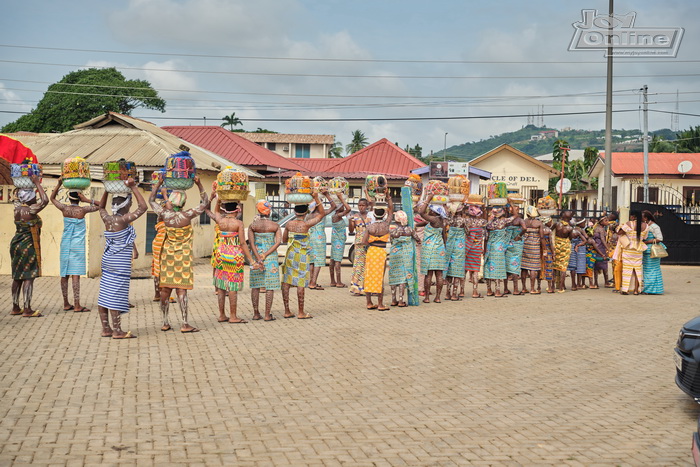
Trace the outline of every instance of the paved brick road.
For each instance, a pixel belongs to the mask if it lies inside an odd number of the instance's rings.
[[[307,291],[308,311],[315,316],[311,321],[283,320],[236,325],[218,323],[209,267],[204,262],[196,267],[197,285],[191,296],[193,323],[203,331],[192,335],[159,332],[160,314],[152,296],[151,280],[132,281],[132,300],[138,307],[123,321],[140,338],[122,341],[101,338],[96,306],[98,280],[83,280],[84,303],[95,308],[91,313],[62,312],[58,279],[38,278],[35,305],[48,316],[36,320],[0,315],[0,464],[64,464],[391,465],[689,465],[690,443],[700,409],[675,386],[672,350],[681,324],[700,313],[697,292],[700,268],[664,267],[667,296],[624,297],[601,290],[424,305],[382,313],[365,311],[363,298],[349,297],[347,290]],[[251,317],[248,289],[238,297],[243,316]],[[9,312],[9,277],[0,277]],[[281,318],[281,297],[276,296],[275,314]]]

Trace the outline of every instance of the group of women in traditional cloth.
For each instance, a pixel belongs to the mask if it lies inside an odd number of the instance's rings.
[[[664,241],[652,212],[631,213],[629,222],[619,225],[614,212],[586,226],[585,220],[573,221],[571,211],[563,211],[558,222],[540,215],[535,207],[526,208],[526,219],[521,218],[518,204],[492,207],[488,215],[480,195],[469,195],[458,209],[449,213],[443,205],[433,204],[430,196],[415,206],[415,218],[410,222],[405,211],[395,211],[390,199],[387,205],[373,205],[364,197],[358,204],[358,212],[348,217],[349,232],[355,235],[355,250],[350,292],[354,295],[366,295],[368,309],[386,310],[383,284],[387,260],[392,297],[390,306],[408,306],[403,294],[417,283],[425,303],[430,301],[432,285],[436,285],[434,302],[439,302],[446,284],[446,300],[461,300],[468,272],[473,298],[482,298],[478,290],[480,268],[487,283],[487,296],[501,297],[510,293],[509,280],[515,295],[528,293],[539,294],[541,280],[548,282],[547,292],[564,291],[567,271],[571,274],[571,289],[598,288],[598,273],[602,272],[606,286],[627,295],[634,282],[633,294],[662,294],[664,290],[659,258],[652,258],[650,245]],[[240,216],[240,206],[235,202],[218,201],[216,210],[209,210],[216,193],[208,197],[197,177],[201,201],[197,207],[183,211],[186,199],[185,191],[161,192],[161,179],[154,188],[148,201],[158,218],[153,246],[154,301],[159,301],[163,317],[162,331],[170,331],[169,306],[176,301],[180,304],[182,333],[198,332],[189,322],[187,291],[193,288],[192,219],[206,212],[217,224],[211,263],[219,307],[219,322],[246,323],[237,314],[237,292],[242,290],[244,262],[249,261],[253,320],[275,321],[271,311],[275,290],[282,290],[285,318],[307,319],[313,317],[304,311],[304,288],[323,290],[317,281],[326,258],[325,216],[331,214],[331,287],[344,287],[340,266],[347,238],[344,219],[351,211],[342,194],[333,199],[327,192],[322,193],[330,204],[327,211],[317,193],[312,204],[295,205],[293,218],[282,233],[278,224],[270,219],[271,205],[264,200],[257,203],[257,216],[248,229],[249,243]],[[147,211],[147,205],[132,179],[126,182],[132,194],[112,196],[112,214],[106,212],[107,192],[99,202],[69,193],[67,205],[56,199],[61,180],[50,198],[65,218],[60,254],[61,287],[65,311],[90,311],[80,304],[80,276],[85,274],[85,215],[98,210],[106,228],[98,304],[103,336],[118,339],[137,337],[121,329],[120,315],[129,311],[129,288],[135,238],[133,222]],[[14,213],[16,233],[11,242],[13,316],[42,317],[42,313],[31,306],[34,279],[41,275],[40,212],[50,201],[34,176],[35,189],[18,189]],[[289,288],[297,288],[298,310],[295,316],[289,306]],[[281,267],[276,256],[280,243],[288,243],[287,253]],[[265,316],[259,312],[260,291],[265,293]],[[608,259],[613,262],[613,279],[608,284]],[[68,298],[69,277],[73,287],[73,305]],[[230,305],[230,317],[225,314],[226,296]],[[132,198],[136,198],[138,207],[131,213]],[[160,191],[163,195],[163,201],[155,199]]]

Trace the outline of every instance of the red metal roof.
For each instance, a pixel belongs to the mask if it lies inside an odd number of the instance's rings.
[[[700,175],[700,153],[648,153],[648,173],[651,175],[682,175],[678,170],[678,165],[683,161],[690,161],[692,164],[692,169],[685,175]],[[643,154],[638,152],[632,153],[623,153],[613,152],[612,172],[617,175],[636,175],[644,173]],[[599,156],[604,160],[606,156],[602,152]]]
[[[216,154],[239,165],[258,168],[263,167],[271,167],[297,171],[305,169],[291,159],[283,157],[259,145],[244,138],[237,134],[218,126],[166,126],[162,129],[182,139]]]
[[[412,170],[425,166],[425,164],[386,139],[384,138],[345,158],[340,159],[340,163],[332,167],[333,172],[362,172],[374,174],[380,174],[397,176],[407,178]]]
[[[335,177],[342,177],[348,180],[353,180],[364,181],[368,175],[373,175],[378,173],[376,172],[347,172],[325,171],[304,171],[303,174],[312,178],[319,176],[329,180]],[[385,174],[388,180],[405,180],[408,176],[402,175]],[[297,173],[293,171],[286,172],[282,172],[279,176],[283,178],[288,178],[293,176]],[[270,174],[265,178],[272,179],[278,177],[278,174]]]
[[[336,158],[309,158],[307,159],[294,159],[294,162],[303,167],[308,171],[318,172],[327,171],[333,167],[339,164],[344,159]]]

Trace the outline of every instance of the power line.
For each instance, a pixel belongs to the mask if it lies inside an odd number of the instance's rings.
[[[255,56],[175,53],[138,51],[128,51],[93,49],[46,47],[10,44],[0,44],[0,47],[9,48],[58,51],[81,52],[91,53],[154,56],[184,57],[193,58],[206,58],[248,60],[287,61],[301,61],[314,62],[389,63],[436,64],[550,64],[554,65],[565,64],[603,64],[605,61],[533,61],[529,60],[523,61],[451,60],[427,60],[405,59],[376,59],[324,57],[326,58]],[[698,63],[700,60],[674,60],[670,63]],[[658,59],[652,60],[636,60],[635,63],[658,63]]]
[[[453,79],[457,80],[480,79],[570,79],[575,80],[605,78],[605,75],[580,75],[558,76],[549,75],[539,76],[515,76],[511,75],[503,76],[430,76],[408,75],[357,75],[341,74],[287,73],[255,72],[227,71],[199,70],[166,69],[120,66],[89,66],[77,64],[66,64],[43,62],[36,62],[13,60],[0,60],[0,63],[6,63],[77,68],[97,68],[101,69],[116,68],[125,70],[186,73],[191,74],[203,74],[249,76],[293,77],[316,78],[331,78],[374,79]],[[658,75],[638,75],[616,75],[616,78],[643,78],[694,77],[700,76],[700,73],[671,74],[665,73]]]

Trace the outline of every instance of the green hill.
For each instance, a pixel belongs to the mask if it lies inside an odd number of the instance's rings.
[[[469,161],[503,144],[508,144],[533,157],[552,152],[553,138],[541,140],[534,140],[530,138],[545,130],[553,130],[551,128],[528,125],[517,131],[505,133],[475,142],[466,143],[447,148],[447,159],[458,161]],[[559,131],[559,138],[567,141],[572,149],[584,149],[589,146],[604,150],[605,130],[582,130],[568,129]],[[633,130],[613,130],[613,150],[618,151],[642,151],[641,130]],[[669,128],[650,132],[650,136],[658,135],[666,139],[675,139],[675,135]],[[432,159],[443,160],[443,149],[426,158],[426,162]]]

